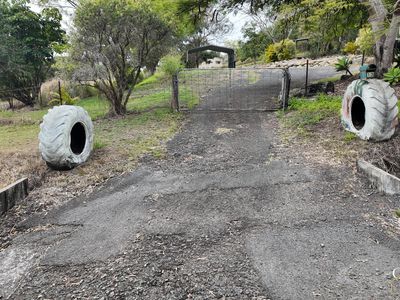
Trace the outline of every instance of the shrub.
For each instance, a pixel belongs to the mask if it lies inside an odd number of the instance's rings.
[[[95,88],[90,86],[84,85],[79,84],[74,82],[64,81],[61,80],[61,87],[66,89],[66,92],[73,98],[77,97],[81,99],[97,96],[99,95],[99,91]],[[41,91],[42,105],[45,106],[56,97],[54,97],[54,94],[58,94],[58,79],[52,79],[42,84]]]
[[[60,94],[55,92],[52,93],[53,99],[47,104],[52,105],[75,105],[76,103],[79,99],[79,97],[72,98],[65,87],[61,87],[61,100],[60,98]]]
[[[361,28],[359,31],[358,36],[355,42],[361,52],[365,52],[367,54],[372,54],[374,45],[375,45],[375,40],[372,29],[369,25],[368,27]]]
[[[400,80],[400,68],[390,68],[387,73],[384,74],[384,80],[388,82],[392,85],[397,84]]]
[[[179,55],[175,55],[169,54],[171,55],[164,56],[160,61],[160,68],[163,73],[168,76],[171,76],[175,74],[184,67],[181,61],[181,57]]]
[[[273,62],[278,61],[278,57],[276,51],[275,46],[274,44],[270,44],[267,48],[266,50],[265,57],[266,62]]]
[[[350,71],[350,65],[352,64],[352,60],[347,57],[343,57],[337,60],[339,61],[335,64],[336,71],[346,71],[346,73],[348,72],[352,77],[352,73]]]
[[[66,83],[66,88],[69,93],[72,97],[78,97],[82,99],[83,99],[100,95],[99,91],[95,88],[91,86],[79,84],[77,83]]]
[[[290,59],[294,57],[296,49],[294,41],[287,39],[286,39],[274,44],[270,44],[267,48],[265,54],[265,60],[268,62],[272,62]]]
[[[353,42],[349,41],[351,42],[346,43],[343,49],[343,52],[346,54],[355,54],[358,50],[359,46],[354,42]]]

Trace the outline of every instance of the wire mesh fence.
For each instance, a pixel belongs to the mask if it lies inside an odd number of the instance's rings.
[[[185,69],[178,73],[180,107],[185,109],[185,103],[198,103],[197,110],[234,111],[240,111],[244,110],[253,111],[261,111],[276,110],[282,106],[282,94],[284,87],[284,80],[285,73],[283,69],[260,68],[245,68],[227,69]]]

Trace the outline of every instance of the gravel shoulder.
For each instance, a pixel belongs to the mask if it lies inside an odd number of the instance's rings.
[[[126,176],[112,179],[105,187],[88,196],[82,196],[45,215],[39,215],[19,225],[26,232],[17,237],[10,246],[0,253],[0,259],[3,263],[0,269],[0,297],[14,299],[53,298],[76,299],[82,298],[101,299],[310,299],[316,297],[324,299],[359,298],[397,299],[400,293],[400,283],[391,276],[393,269],[400,267],[400,242],[397,234],[386,227],[378,218],[386,216],[399,204],[398,200],[375,193],[362,178],[355,175],[353,164],[331,163],[329,155],[323,160],[310,157],[306,146],[298,149],[298,144],[285,143],[281,138],[283,133],[274,114],[241,112],[236,113],[191,113],[182,131],[168,143],[166,159],[156,161],[144,158],[135,172]]]

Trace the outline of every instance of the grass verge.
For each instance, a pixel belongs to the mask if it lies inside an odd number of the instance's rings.
[[[342,128],[340,120],[341,104],[341,97],[321,94],[314,99],[296,98],[291,99],[289,107],[287,111],[283,113],[279,111],[278,115],[280,122],[280,132],[284,144],[291,145],[292,149],[299,149],[299,153],[304,153],[305,156],[315,162],[325,163],[335,165],[345,162],[352,161],[361,153],[366,146],[366,142],[357,139],[355,135],[346,131]]]
[[[93,160],[79,169],[87,169],[88,174],[96,172],[98,177],[106,178],[110,177],[115,173],[125,172],[133,168],[139,157],[145,153],[161,158],[164,154],[164,142],[172,136],[178,129],[183,115],[172,113],[169,108],[171,95],[170,90],[161,89],[153,90],[139,96],[135,93],[128,103],[127,108],[129,112],[125,117],[110,119],[106,118],[109,108],[109,104],[104,98],[94,97],[81,100],[76,104],[86,109],[94,122],[95,135]],[[15,111],[0,111],[0,188],[9,184],[21,177],[28,177],[34,187],[42,180],[42,176],[48,171],[38,152],[38,136],[40,129],[39,124],[48,109],[33,110],[29,108]],[[198,99],[192,95],[189,89],[181,89],[180,94],[181,104],[192,109],[198,102]],[[151,80],[151,85],[156,86],[157,81]],[[97,164],[95,160],[103,161],[101,165]]]
[[[320,122],[327,118],[332,117],[340,117],[341,102],[341,98],[329,96],[321,94],[317,98],[312,100],[303,98],[292,98],[285,118],[284,117],[285,125],[295,129],[300,129],[301,131],[308,130],[312,130],[314,125],[316,125]]]

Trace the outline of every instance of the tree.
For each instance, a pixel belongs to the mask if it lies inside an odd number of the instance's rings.
[[[315,54],[323,54],[336,53],[341,50],[346,42],[354,40],[357,35],[359,28],[367,22],[367,11],[364,5],[357,0],[326,0],[316,1],[302,0],[295,4],[287,4],[280,7],[278,13],[277,23],[281,22],[285,24],[285,28],[294,28],[298,29],[299,37],[308,37],[313,47]]]
[[[126,0],[81,0],[76,12],[75,23],[76,31],[72,40],[72,57],[80,66],[75,74],[75,78],[95,87],[105,95],[110,104],[110,115],[121,115],[126,113],[126,106],[133,89],[139,77],[142,68],[148,64],[153,63],[166,53],[174,42],[171,28],[153,11],[142,3]]]
[[[14,98],[22,102],[27,105],[33,105],[37,98],[41,85],[47,77],[51,66],[54,62],[54,51],[57,46],[64,44],[64,36],[65,32],[60,28],[61,16],[58,10],[53,8],[43,9],[41,13],[36,13],[30,10],[25,1],[16,1],[12,2],[5,0],[0,0],[0,37],[1,41],[0,46],[0,98]]]
[[[267,46],[272,43],[273,43],[273,39],[264,31],[258,31],[253,24],[250,26],[244,27],[242,31],[244,36],[247,40],[245,42],[239,41],[237,52],[237,56],[239,60],[244,61],[247,59],[251,59],[255,61],[263,55]]]
[[[330,2],[331,5],[336,6],[342,4],[342,9],[340,13],[326,15],[326,19],[334,16],[333,20],[337,23],[333,23],[334,26],[329,26],[329,24],[321,24],[313,29],[316,32],[324,31],[334,29],[342,18],[347,15],[349,23],[357,26],[357,22],[354,23],[354,17],[360,14],[366,8],[368,9],[369,19],[375,39],[374,54],[377,67],[377,76],[380,77],[392,67],[394,55],[396,39],[399,33],[400,21],[400,0],[369,0],[329,1],[325,0],[323,1],[304,1],[311,4],[315,7],[324,2]],[[254,12],[267,6],[274,6],[278,12],[282,8],[282,4],[288,4],[296,7],[297,11],[302,0],[225,0],[230,7],[244,4],[242,3],[251,3]],[[365,19],[365,14],[362,14],[358,28],[359,29],[365,24],[361,21]],[[340,30],[345,30],[349,28],[348,23],[344,22],[345,27]],[[306,16],[309,12],[308,11],[303,13]]]
[[[374,49],[375,63],[377,67],[377,75],[381,77],[392,67],[394,55],[394,48],[397,37],[399,33],[400,21],[400,0],[359,0],[363,3],[368,6],[370,18],[369,18],[376,41]]]

